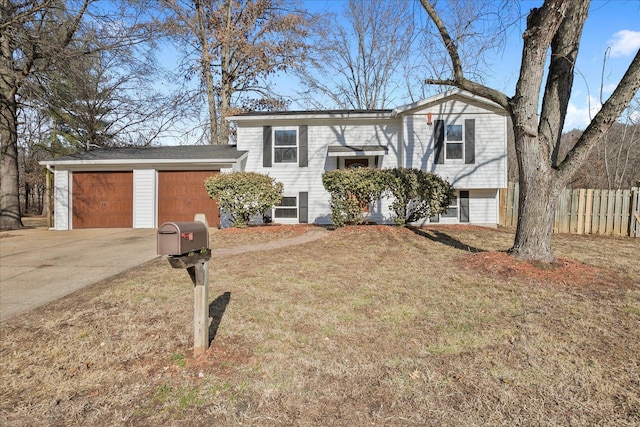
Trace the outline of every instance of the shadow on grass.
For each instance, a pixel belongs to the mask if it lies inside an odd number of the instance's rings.
[[[218,297],[210,303],[209,308],[209,316],[211,319],[211,323],[209,327],[209,346],[213,341],[217,333],[218,329],[220,325],[225,311],[230,301],[231,293],[227,291]]]
[[[452,247],[456,249],[462,250],[468,252],[474,253],[481,252],[485,252],[485,250],[472,246],[468,245],[449,235],[441,231],[432,229],[433,230],[426,230],[415,227],[408,227],[411,231],[420,236],[428,239],[432,241]]]

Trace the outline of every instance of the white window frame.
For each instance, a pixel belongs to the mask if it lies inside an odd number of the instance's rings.
[[[460,213],[460,197],[458,192],[455,193],[447,209],[451,212],[451,210],[455,210],[455,216],[444,212],[437,215],[437,221],[433,221],[434,217],[430,218],[430,223],[439,224],[455,224],[459,223]]]
[[[445,135],[444,142],[445,160],[454,161],[464,161],[465,157],[465,152],[464,154],[465,146],[465,128],[464,123],[461,124],[454,122],[450,123],[446,123],[444,131]],[[448,148],[449,144],[457,144],[461,145],[461,156],[453,158],[449,157]],[[460,135],[460,139],[458,140],[453,139],[449,141],[449,128],[453,126],[458,126],[461,130]]]
[[[295,206],[285,206],[279,205],[274,207],[272,211],[272,221],[275,223],[297,223],[299,215],[299,199],[297,195],[284,195],[283,199],[295,199]],[[277,217],[276,213],[280,210],[292,211],[296,212],[294,217]]]
[[[272,130],[272,154],[273,164],[281,165],[285,165],[292,164],[297,165],[299,157],[299,132],[298,127],[274,127]],[[291,145],[279,146],[275,143],[277,142],[276,136],[277,132],[281,132],[282,131],[295,131],[295,140],[296,138],[295,146]],[[279,149],[290,149],[295,148],[295,160],[285,161],[277,161],[276,151]]]

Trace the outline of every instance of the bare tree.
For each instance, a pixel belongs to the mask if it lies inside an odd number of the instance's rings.
[[[41,80],[41,85],[29,100],[35,108],[40,106],[49,116],[54,125],[53,130],[58,138],[79,150],[86,150],[96,147],[130,145],[148,145],[158,138],[175,119],[179,113],[170,95],[161,93],[154,88],[158,69],[150,52],[137,46],[122,46],[108,50],[97,50],[90,53],[68,59]],[[91,46],[82,46],[93,42],[89,39],[75,48],[91,52]]]
[[[18,117],[21,110],[40,88],[46,87],[44,81],[72,59],[102,51],[116,49],[123,46],[134,46],[150,40],[154,36],[151,25],[140,18],[149,16],[136,7],[143,5],[143,0],[136,2],[116,1],[106,3],[96,0],[0,0],[0,142],[2,158],[0,164],[1,196],[0,229],[21,228],[20,209],[18,152],[18,141],[20,133]],[[95,43],[78,48],[77,41],[90,34]]]
[[[375,109],[388,107],[400,91],[403,95],[405,91],[403,79],[397,77],[406,66],[414,42],[417,36],[414,21],[415,14],[402,2],[383,0],[348,0],[341,18],[333,15],[326,16],[324,20],[318,22],[314,30],[313,55],[310,56],[309,66],[302,70],[302,83],[305,89],[305,100],[316,108],[335,107],[345,109]]]
[[[302,61],[306,54],[307,17],[305,13],[290,6],[290,2],[283,0],[163,0],[163,4],[170,15],[165,21],[166,27],[185,51],[183,63],[184,76],[188,78],[197,73],[201,77],[208,105],[210,142],[214,144],[227,144],[229,137],[229,126],[224,118],[236,109],[276,109],[284,107],[284,102],[270,90],[268,79],[271,75],[293,69]]]
[[[510,114],[513,124],[516,156],[518,161],[520,190],[518,221],[514,243],[509,252],[519,258],[551,262],[555,260],[551,247],[554,214],[560,192],[570,181],[575,172],[584,164],[590,152],[628,105],[640,86],[640,52],[637,53],[617,87],[598,112],[574,146],[562,160],[557,156],[573,82],[574,67],[583,28],[590,2],[586,0],[546,0],[541,6],[530,11],[523,37],[524,44],[520,72],[514,95],[510,97],[499,91],[467,78],[464,73],[464,65],[459,54],[457,41],[451,36],[446,24],[429,0],[419,0],[434,23],[450,58],[452,74],[448,79],[428,79],[428,83],[452,85],[499,103]],[[539,102],[546,61],[549,62],[541,107]]]
[[[63,55],[65,50],[76,34],[90,1],[85,0],[73,6],[68,7],[65,1],[47,0],[18,2],[11,0],[1,0],[0,13],[0,142],[1,148],[0,177],[1,183],[0,198],[0,229],[22,228],[20,213],[18,155],[18,116],[20,92],[32,76],[49,67],[52,61]]]
[[[603,138],[603,143],[598,145],[595,152],[602,158],[605,165],[605,173],[608,189],[621,189],[636,185],[640,182],[640,103],[638,99],[626,110],[622,118],[622,123],[615,123]]]

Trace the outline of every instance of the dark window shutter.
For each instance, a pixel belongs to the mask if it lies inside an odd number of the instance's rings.
[[[299,223],[308,223],[308,192],[300,192],[298,200],[298,207]]]
[[[465,119],[465,164],[475,164],[475,119]]]
[[[444,120],[435,120],[434,131],[434,140],[435,144],[434,148],[435,158],[435,164],[444,164],[444,128]]]
[[[305,125],[302,126],[299,126],[299,133],[298,137],[299,147],[299,154],[298,152],[299,160],[299,167],[308,167],[308,127]]]
[[[469,223],[469,191],[460,191],[459,194],[460,216],[460,222]]]
[[[272,167],[272,126],[263,126],[263,167]]]

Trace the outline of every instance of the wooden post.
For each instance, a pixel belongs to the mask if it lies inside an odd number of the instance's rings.
[[[168,258],[169,262],[173,268],[185,268],[189,274],[194,285],[194,356],[196,357],[206,352],[209,345],[209,307],[208,298],[209,276],[209,260],[212,252],[208,249],[198,254],[179,256],[172,256]]]
[[[195,357],[205,353],[209,345],[209,304],[208,300],[209,270],[209,260],[201,262],[190,268],[193,269],[194,281],[194,354]]]
[[[47,218],[48,228],[53,228],[54,226],[53,213],[54,215],[53,208],[54,210],[53,201],[52,178],[52,174],[50,170],[46,168],[45,176],[46,192],[47,214]]]
[[[208,296],[209,280],[209,261],[211,257],[211,253],[210,249],[202,250],[201,252],[189,255],[175,256],[168,257],[169,262],[173,268],[185,268],[189,274],[194,285],[194,314],[193,318],[194,334],[194,357],[197,357],[205,353],[209,346],[209,300]],[[205,214],[196,214],[194,220],[204,223],[208,228],[208,223]]]

